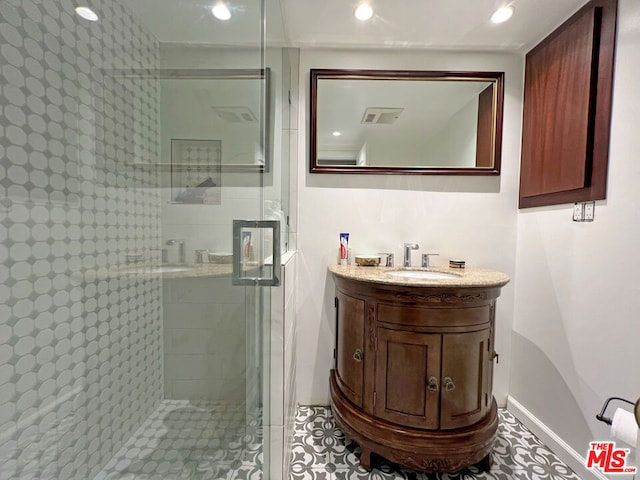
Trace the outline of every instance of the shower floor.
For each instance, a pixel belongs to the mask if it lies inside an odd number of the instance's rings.
[[[262,479],[262,429],[259,418],[250,418],[246,421],[244,406],[203,401],[165,400],[107,464],[93,480],[203,480]]]

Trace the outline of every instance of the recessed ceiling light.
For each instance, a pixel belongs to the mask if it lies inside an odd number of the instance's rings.
[[[220,20],[229,20],[231,17],[231,13],[225,3],[220,2],[213,7],[212,10],[213,15]]]
[[[373,15],[373,10],[371,6],[369,4],[365,3],[361,3],[356,9],[354,14],[357,19],[363,21],[369,20]]]
[[[492,22],[497,24],[502,23],[510,19],[514,12],[514,7],[509,5],[510,6],[505,6],[501,7],[494,12],[491,18]]]
[[[341,132],[337,131],[335,131],[331,134],[336,137],[341,136]]]
[[[91,21],[95,22],[98,21],[99,17],[98,16],[94,11],[87,7],[83,6],[80,6],[75,9],[76,14],[85,19]]]

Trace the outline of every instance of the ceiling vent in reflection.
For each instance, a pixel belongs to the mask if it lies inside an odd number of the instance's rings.
[[[403,108],[368,107],[365,111],[361,123],[364,124],[393,124],[404,110]]]
[[[240,106],[218,107],[214,106],[212,108],[219,117],[224,121],[228,123],[238,124],[243,123],[256,123],[257,119],[251,109],[245,106]]]

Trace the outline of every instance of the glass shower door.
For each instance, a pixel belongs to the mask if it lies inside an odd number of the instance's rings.
[[[36,478],[40,480],[113,479],[268,478],[268,425],[269,315],[269,287],[257,282],[235,286],[232,280],[233,220],[264,220],[265,185],[272,184],[273,164],[269,75],[264,60],[264,1],[246,0],[222,14],[201,0],[159,3],[155,0],[87,0],[82,10],[71,0],[1,0],[0,5],[0,367],[0,480]],[[275,236],[255,230],[244,247],[244,272],[249,278],[278,270],[263,250],[274,245]]]
[[[209,8],[189,1],[182,12],[163,10],[155,13],[166,17],[160,26],[146,9],[147,2],[135,0],[131,3],[143,23],[156,30],[159,41],[159,116],[161,128],[159,168],[161,178],[163,263],[170,266],[186,264],[187,271],[163,275],[164,375],[163,426],[185,442],[178,444],[183,474],[201,478],[268,478],[268,437],[265,386],[269,367],[269,285],[260,280],[270,268],[271,260],[265,251],[268,235],[253,222],[263,219],[265,177],[272,170],[271,135],[268,125],[270,96],[269,70],[265,68],[262,35],[262,1],[245,2],[243,8],[231,9],[229,21],[217,19]],[[251,221],[239,234],[239,247],[234,247],[234,221]],[[234,269],[239,266],[242,273],[234,280]],[[180,36],[174,31],[165,31],[166,26],[180,30]]]

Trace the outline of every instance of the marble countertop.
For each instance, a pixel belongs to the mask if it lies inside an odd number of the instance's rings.
[[[417,287],[501,287],[507,284],[510,279],[506,274],[497,271],[473,267],[467,267],[463,269],[454,269],[446,267],[414,268],[390,267],[364,267],[352,265],[347,266],[335,265],[329,265],[329,271],[335,275],[343,278],[381,284]],[[452,278],[439,278],[435,279],[415,278],[409,278],[387,275],[388,272],[402,270],[442,272],[456,276]]]

